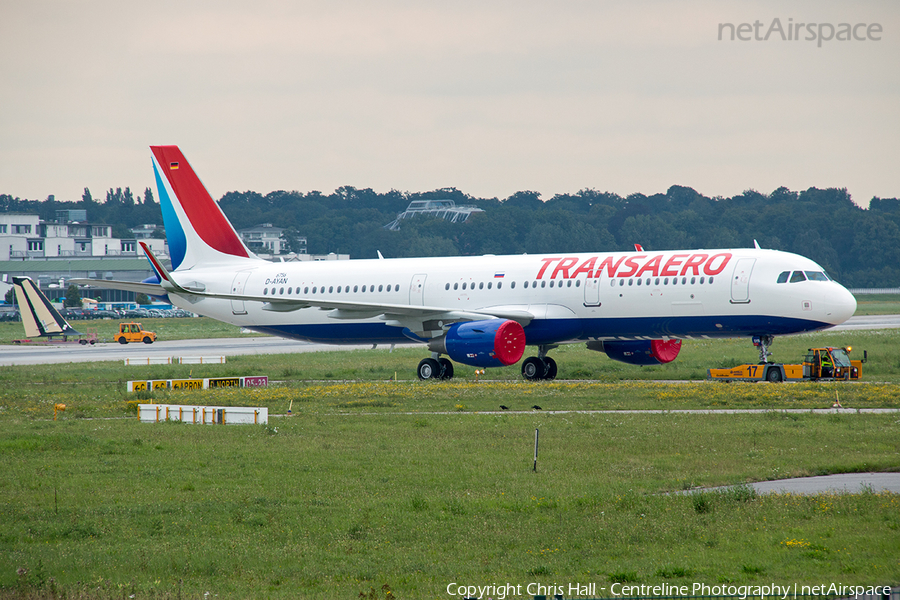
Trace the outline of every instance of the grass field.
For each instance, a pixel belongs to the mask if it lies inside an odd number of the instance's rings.
[[[778,338],[772,349],[777,360],[798,361],[809,346],[851,344],[870,353],[861,384],[727,384],[703,382],[708,367],[756,361],[756,350],[745,340],[687,341],[675,364],[650,368],[624,365],[578,346],[553,350],[564,382],[522,383],[518,366],[488,371],[491,381],[475,381],[474,370],[460,365],[454,382],[425,383],[412,380],[422,348],[229,358],[226,365],[125,367],[119,363],[0,367],[0,598],[331,598],[385,597],[385,583],[402,599],[461,598],[447,593],[448,585],[594,583],[608,591],[612,582],[688,584],[897,584],[900,580],[900,496],[889,494],[756,496],[747,486],[719,494],[694,488],[829,473],[900,470],[900,415],[566,413],[550,414],[547,410],[726,408],[826,408],[837,398],[847,407],[899,407],[900,331],[826,333]],[[135,404],[151,396],[125,393],[127,379],[263,374],[279,382],[268,389],[158,395],[165,402],[266,406],[277,415],[267,426],[206,427],[172,423],[142,424],[135,419]],[[205,337],[240,334],[205,319],[173,319],[145,325],[199,327]],[[534,430],[541,429],[538,471],[532,471]],[[68,404],[58,421],[51,421],[54,403]],[[501,403],[523,413],[495,412]]]

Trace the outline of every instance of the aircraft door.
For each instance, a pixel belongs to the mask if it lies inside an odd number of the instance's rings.
[[[424,305],[424,286],[427,275],[425,274],[418,274],[413,276],[410,287],[409,301],[410,305]]]
[[[731,303],[750,303],[749,290],[749,283],[752,270],[755,263],[756,258],[741,258],[736,262],[732,278],[731,293]]]
[[[247,270],[243,271],[239,271],[234,278],[232,285],[231,293],[240,295],[244,293],[244,288],[251,272],[251,270]],[[245,315],[247,313],[244,301],[236,300],[231,301],[233,315]]]
[[[584,283],[585,286],[584,291],[584,307],[595,307],[600,306],[600,278],[587,278]]]

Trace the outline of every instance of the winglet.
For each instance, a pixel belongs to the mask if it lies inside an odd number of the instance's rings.
[[[639,252],[643,252],[644,250],[643,248],[640,244],[634,243],[635,251]]]
[[[755,249],[761,249],[761,248],[756,239],[754,239],[754,245]]]

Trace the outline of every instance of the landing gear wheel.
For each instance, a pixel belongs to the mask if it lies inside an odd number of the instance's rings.
[[[454,368],[452,363],[449,359],[441,357],[438,361],[441,367],[440,374],[440,380],[448,380],[453,378],[454,372]]]
[[[767,381],[774,383],[782,382],[783,378],[780,369],[776,367],[770,367],[766,375]]]
[[[121,344],[127,344],[128,342],[126,338],[124,337],[120,337],[118,341]]]
[[[556,377],[558,370],[556,362],[550,357],[545,357],[543,361],[545,365],[545,371],[543,379],[548,380],[552,380]]]
[[[436,378],[440,379],[441,370],[441,366],[439,362],[432,358],[426,358],[419,362],[417,370],[417,375],[420,380],[426,380]]]
[[[539,380],[544,379],[547,369],[547,365],[544,361],[537,357],[530,357],[522,363],[522,375],[527,380]]]

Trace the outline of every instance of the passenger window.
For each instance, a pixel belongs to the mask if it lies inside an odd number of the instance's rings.
[[[501,289],[502,287],[502,281],[500,282],[498,282],[497,289]],[[515,286],[515,282],[512,282],[511,285],[513,289]]]
[[[329,286],[329,293],[333,293],[333,289],[334,290],[333,286]],[[289,288],[289,292],[290,294],[290,290]]]
[[[554,286],[554,282],[552,279],[550,282],[550,287],[553,288]]]
[[[794,271],[790,279],[791,284],[792,283],[805,281],[807,279],[802,271]]]
[[[660,280],[661,279],[657,278],[655,280],[655,285],[659,286],[658,285],[660,284]]]
[[[280,288],[279,294],[282,295],[284,294],[284,288],[282,288],[284,287]]]
[[[267,295],[268,293],[268,288],[264,288],[263,293],[263,295]]]
[[[637,285],[640,286],[641,286],[643,281],[642,279],[638,279],[637,281]]]
[[[572,282],[570,279],[567,283],[567,287],[571,287],[572,286]]]
[[[459,286],[458,282],[456,283],[454,283],[453,288],[454,290],[458,290],[458,284]]]
[[[541,283],[541,287],[544,288],[546,287],[546,281],[542,281]]]
[[[666,285],[668,285],[669,280],[668,278],[664,278],[663,284]]]
[[[464,282],[462,285],[462,290],[466,290],[467,288],[467,283]]]
[[[490,280],[487,284],[487,288],[490,290],[492,287],[492,283]]]
[[[785,271],[781,273],[780,273],[777,279],[777,283],[780,284],[788,282],[788,280],[790,276],[790,271]]]
[[[711,276],[708,281],[709,284],[712,284],[714,280],[713,276],[712,278]]]
[[[357,293],[359,288],[358,287],[356,284],[353,288],[353,292],[356,293]]]
[[[699,281],[700,284],[703,284],[705,279],[704,277],[701,277]]]
[[[479,290],[483,290],[484,288],[484,284],[485,283],[481,282],[479,284]]]
[[[628,286],[632,286],[634,284],[634,280],[633,279],[629,279],[628,282]]]
[[[308,287],[304,287],[304,295],[308,294],[309,290],[309,288]]]
[[[445,286],[445,290],[449,290],[450,289],[450,285],[448,282]]]
[[[694,285],[696,281],[696,278],[694,277],[692,277],[690,281],[691,285]]]
[[[576,280],[576,287],[580,287],[580,280]]]

